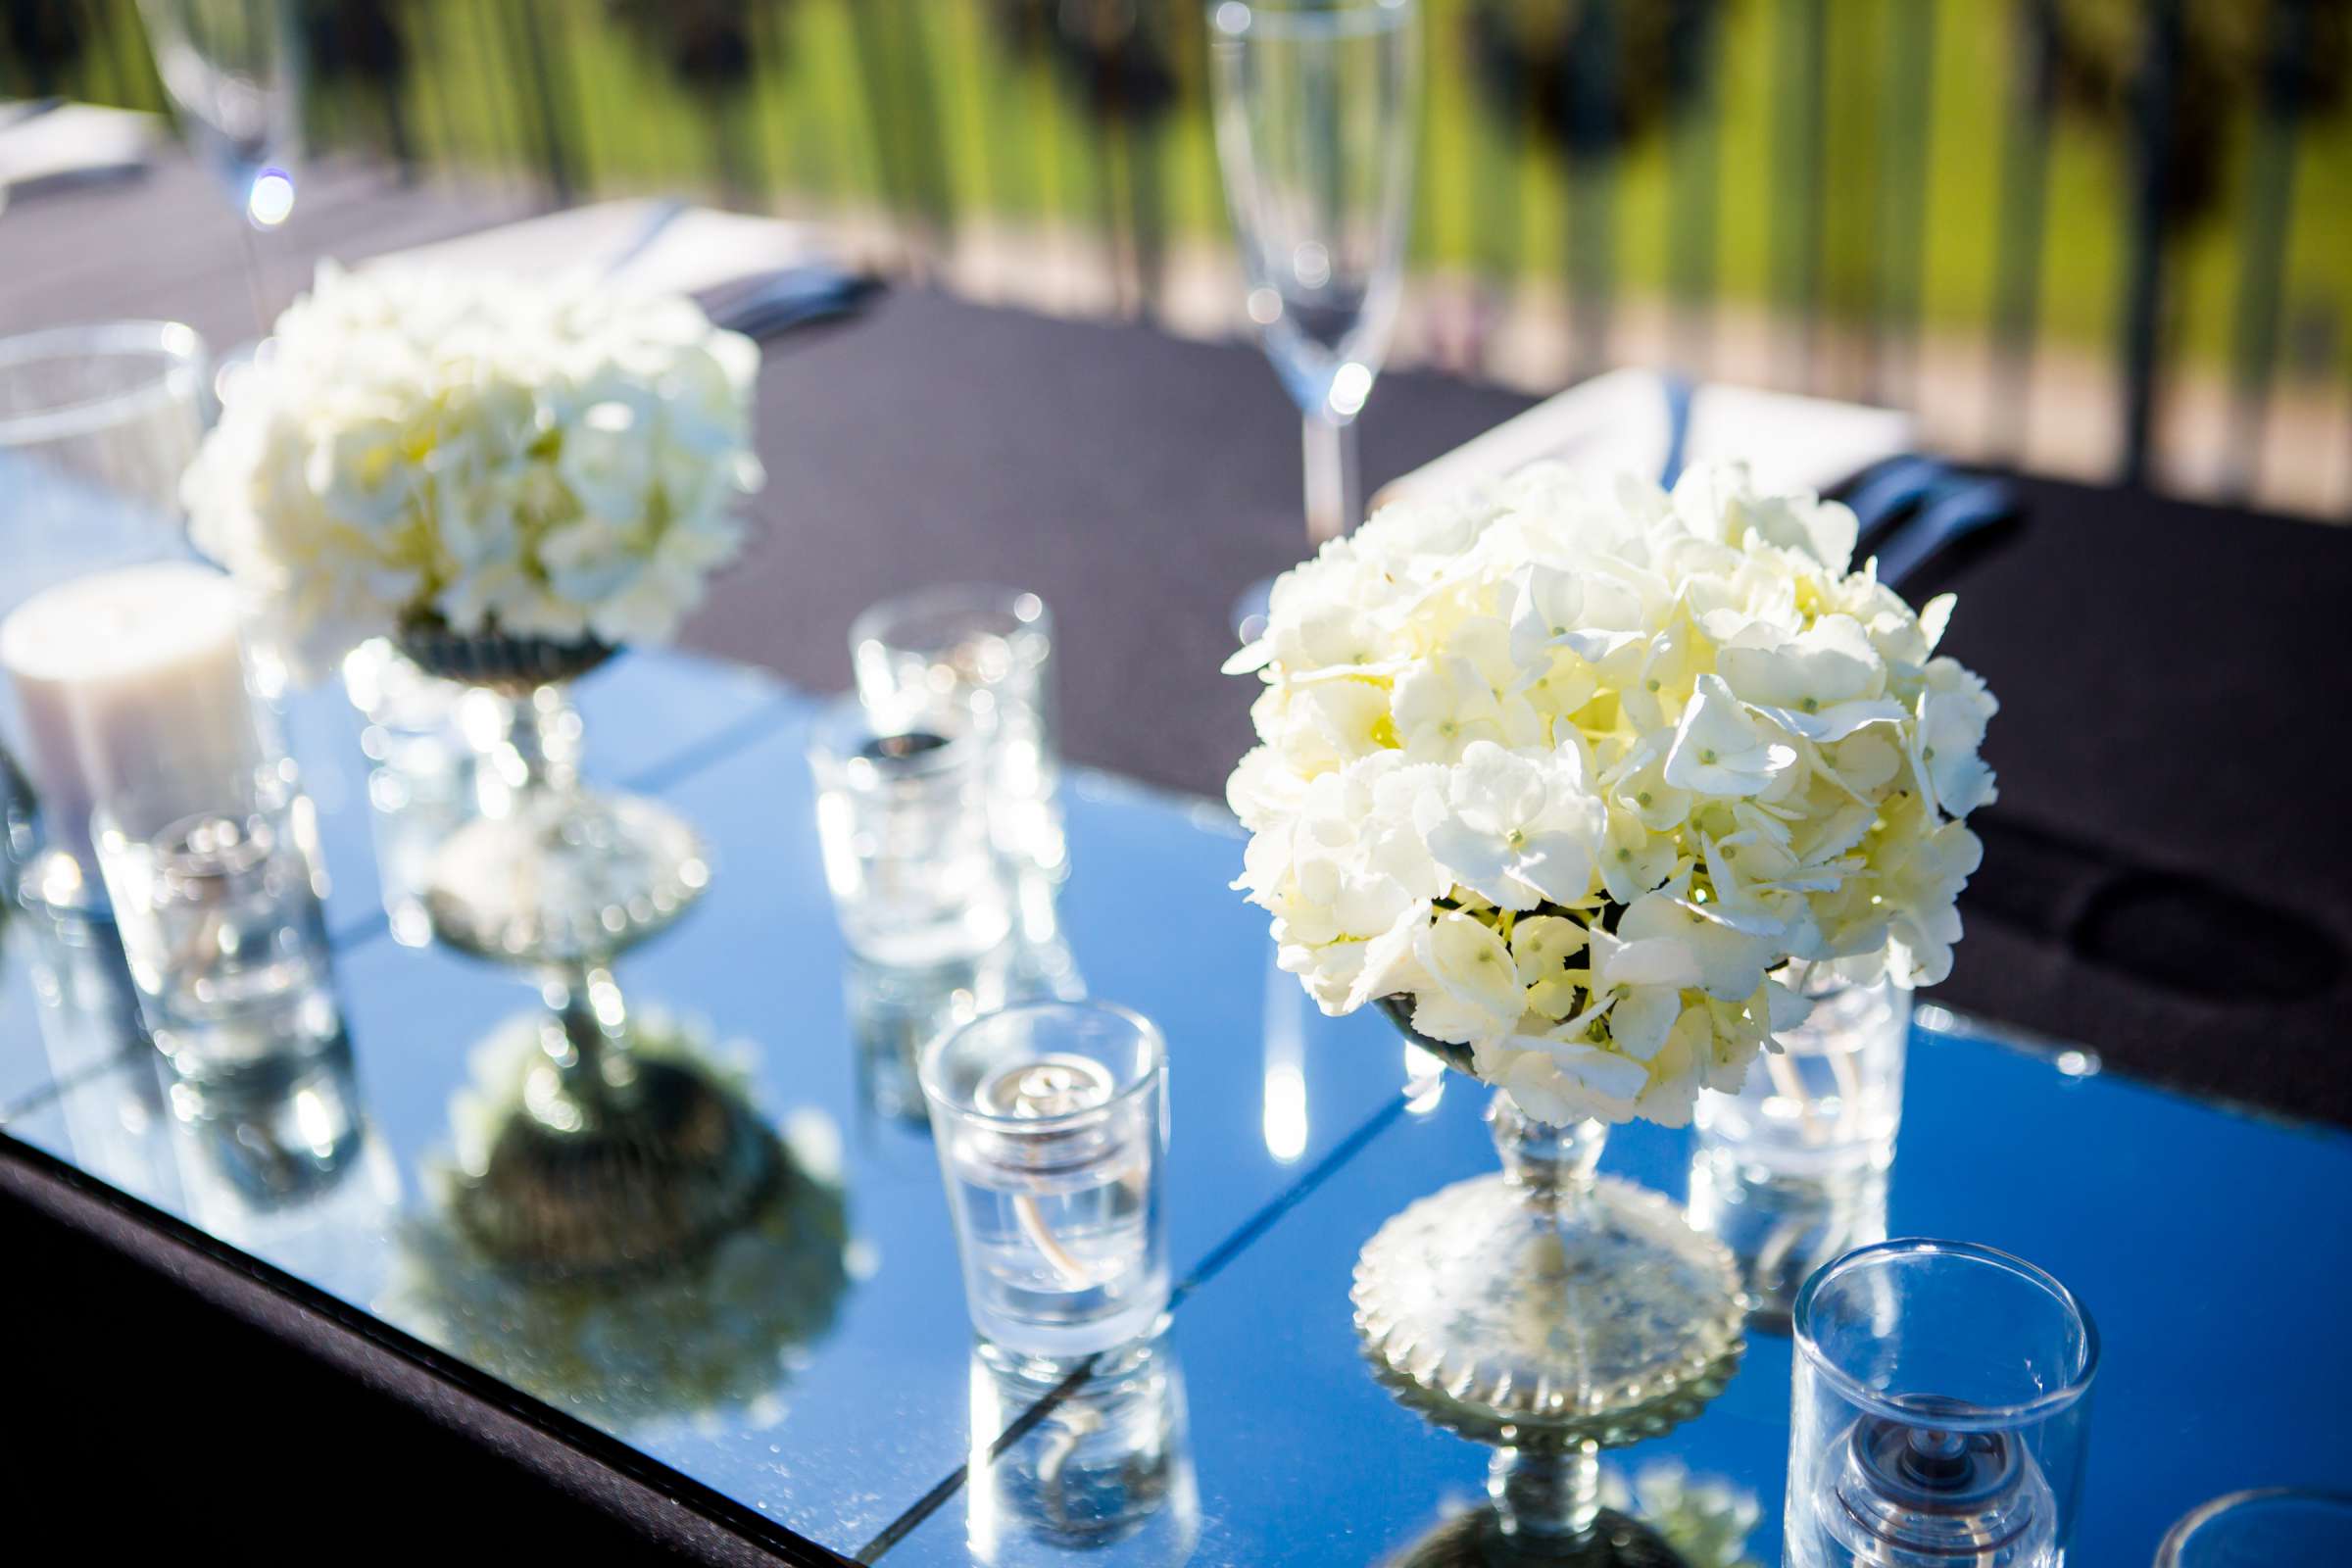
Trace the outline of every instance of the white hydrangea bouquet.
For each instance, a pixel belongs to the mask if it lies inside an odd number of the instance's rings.
[[[1669,493],[1637,478],[1543,466],[1468,495],[1394,505],[1277,582],[1265,635],[1226,666],[1265,680],[1252,714],[1259,741],[1229,781],[1230,802],[1251,835],[1239,887],[1270,912],[1281,962],[1334,1015],[1378,1001],[1539,1122],[1688,1121],[1700,1089],[1738,1090],[1757,1053],[1807,1009],[1773,974],[1790,960],[1837,962],[1849,980],[1927,984],[1944,977],[1961,926],[1953,904],[1982,853],[1962,818],[1995,793],[1978,750],[1997,704],[1977,676],[1935,649],[1953,607],[1946,595],[1916,612],[1851,559],[1857,521],[1842,504],[1756,490],[1739,466],[1692,469]]]
[[[382,269],[351,273],[329,266],[278,321],[264,354],[232,373],[221,416],[182,484],[194,543],[250,586],[291,656],[319,668],[362,640],[425,620],[455,632],[615,645],[666,641],[742,541],[733,504],[762,481],[749,443],[758,349],[745,337],[715,328],[688,298],[626,292],[583,275],[528,280],[490,273]]]

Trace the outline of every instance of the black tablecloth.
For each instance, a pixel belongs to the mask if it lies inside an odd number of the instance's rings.
[[[2030,521],[1995,548],[1931,567],[1913,589],[1961,595],[1946,649],[1979,669],[2003,701],[1985,750],[2001,773],[2001,802],[1980,817],[1987,860],[1964,904],[1969,935],[1940,1001],[2094,1048],[2111,1067],[2287,1110],[2352,1122],[2352,1078],[2334,1060],[2351,995],[2340,955],[2352,938],[2352,844],[2328,825],[2348,746],[2329,718],[2352,708],[2352,673],[2333,615],[2352,594],[2352,535],[2340,529],[2058,481],[2016,479]],[[866,603],[918,583],[979,577],[1036,588],[1057,615],[1068,754],[1171,786],[1213,794],[1248,742],[1251,681],[1219,676],[1235,594],[1302,552],[1298,423],[1254,350],[1177,341],[1143,327],[1068,323],[903,291],[853,325],[778,345],[761,385],[764,535],[692,625],[688,640],[824,689],[848,684],[847,625]],[[1368,486],[1424,463],[1526,405],[1521,397],[1423,374],[1384,377],[1362,421]]]

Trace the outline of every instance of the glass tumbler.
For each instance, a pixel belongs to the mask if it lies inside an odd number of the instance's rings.
[[[1822,964],[1813,974],[1784,977],[1814,1004],[1803,1022],[1776,1036],[1781,1051],[1760,1053],[1738,1093],[1704,1092],[1693,1113],[1700,1148],[1725,1165],[1754,1178],[1824,1179],[1865,1169],[1885,1170],[1891,1165],[1899,1124],[1913,994],[1883,979],[1870,985],[1839,984]]]
[[[77,579],[187,557],[177,487],[202,438],[207,358],[198,334],[177,322],[130,320],[46,329],[0,338],[0,624],[28,601]],[[0,740],[21,766],[40,814],[42,831],[22,845],[27,883],[55,907],[89,906],[97,897],[97,867],[87,822],[101,786],[45,690],[27,691],[24,676],[11,667],[0,680]]]
[[[1796,1346],[1784,1551],[1790,1568],[2055,1568],[2064,1562],[2081,1495],[2099,1340],[2087,1313],[2058,1280],[2017,1257],[1975,1244],[1905,1238],[1860,1249],[1824,1267],[1800,1289],[1793,1311]]]
[[[102,816],[97,850],[148,1033],[178,1074],[192,1083],[249,1082],[295,1068],[343,1042],[321,906],[324,884],[309,802],[298,794],[280,793],[248,808],[185,817],[143,839]]]
[[[955,1223],[971,1318],[986,1350],[1010,1358],[1067,1359],[1119,1347],[1150,1332],[1170,1297],[1162,1195],[1166,1119],[1164,1041],[1154,1024],[1127,1009],[1103,1004],[1054,1002],[1018,1004],[982,1016],[926,1048],[919,1068]]]
[[[2212,1499],[2187,1513],[2170,1529],[2156,1555],[2154,1568],[2281,1568],[2285,1565],[2352,1563],[2352,1493],[2270,1488],[2239,1492]]]
[[[816,812],[827,880],[845,941],[858,955],[875,963],[923,966],[974,956],[1004,940],[1010,928],[1014,901],[1006,868],[992,837],[987,789],[988,754],[975,735],[939,716],[899,726],[876,721],[855,699],[842,699],[825,711],[814,728],[808,754],[817,789]]]
[[[889,720],[945,710],[981,738],[990,754],[988,772],[992,821],[1000,849],[1014,862],[1058,875],[1065,867],[1064,841],[1055,797],[1058,774],[1056,707],[1052,668],[1054,626],[1050,611],[1035,593],[984,585],[946,585],[885,601],[859,613],[850,633],[859,697],[871,711]]]

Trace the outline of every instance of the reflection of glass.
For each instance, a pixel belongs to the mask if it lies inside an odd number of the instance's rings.
[[[1153,1339],[1104,1353],[1083,1381],[1064,1389],[1065,1370],[1011,1365],[975,1353],[970,1369],[973,1454],[967,1484],[967,1544],[974,1560],[993,1565],[1064,1563],[1071,1553],[1121,1545],[1117,1561],[1143,1568],[1173,1568],[1189,1559],[1199,1535],[1199,1501],[1190,1448],[1183,1380],[1172,1339],[1164,1331]],[[1042,1416],[1025,1423],[1023,1418],[1042,1405]]]
[[[2277,1488],[2245,1491],[2213,1499],[2180,1518],[2167,1535],[2155,1558],[2154,1568],[2283,1568],[2287,1565],[2352,1563],[2352,1494]]]
[[[1696,1232],[1665,1197],[1594,1173],[1608,1128],[1594,1120],[1557,1127],[1532,1121],[1498,1092],[1487,1111],[1504,1168],[1500,1174],[1459,1182],[1407,1207],[1382,1227],[1358,1256],[1352,1293],[1356,1325],[1374,1361],[1395,1384],[1424,1392],[1419,1407],[1470,1435],[1508,1443],[1528,1503],[1504,1519],[1526,1518],[1567,1548],[1595,1530],[1596,1448],[1638,1441],[1693,1414],[1717,1392],[1743,1350],[1742,1316],[1736,1264],[1722,1245]],[[1458,1061],[1463,1048],[1422,1040],[1439,1056]]]
[[[1352,529],[1362,510],[1353,427],[1387,351],[1398,297],[1417,121],[1419,27],[1416,0],[1221,0],[1208,6],[1217,141],[1249,292],[1246,304],[1272,364],[1304,419],[1305,515],[1310,546]]]
[[[1775,1036],[1782,1051],[1760,1053],[1739,1094],[1703,1093],[1693,1116],[1701,1145],[1759,1174],[1809,1176],[1858,1168],[1886,1169],[1891,1163],[1900,1117],[1903,1076],[1913,994],[1883,979],[1866,987],[1840,983],[1826,965],[1809,965],[1789,982],[1813,1002],[1813,1011],[1801,1024]]]
[[[474,1054],[471,1087],[452,1100],[457,1168],[427,1175],[441,1217],[405,1230],[390,1291],[375,1308],[389,1320],[528,1393],[610,1431],[625,1432],[651,1422],[735,1413],[754,1427],[783,1419],[785,1389],[808,1348],[828,1331],[857,1262],[841,1186],[841,1138],[832,1120],[811,1108],[786,1115],[776,1146],[774,1178],[747,1215],[692,1256],[626,1273],[514,1270],[477,1246],[464,1212],[469,1194],[495,1165],[497,1144],[513,1127],[514,1101],[527,1092],[538,1025],[526,1017],[504,1027]],[[656,1016],[639,1025],[637,1063],[688,1074],[741,1096],[743,1077],[694,1032]],[[641,1218],[620,1210],[604,1216],[611,1235],[600,1247],[579,1249],[599,1257],[625,1251],[641,1238]]]
[[[2063,1561],[2080,1496],[2098,1338],[2082,1308],[2056,1279],[2010,1255],[1970,1244],[1902,1239],[1862,1249],[1823,1268],[1799,1292],[1794,1308],[1796,1358],[1784,1548],[1789,1568],[1844,1568],[1850,1564],[1966,1564],[1973,1568],[2051,1568]]]
[[[158,71],[191,149],[223,185],[236,209],[255,228],[274,228],[290,215],[295,187],[288,167],[295,155],[299,122],[299,60],[289,0],[140,0]]]
[[[1305,1066],[1305,995],[1293,976],[1281,969],[1277,956],[1269,956],[1264,1005],[1264,1034],[1261,1090],[1261,1135],[1269,1155],[1281,1164],[1293,1163],[1303,1154],[1309,1141],[1310,1124]]]
[[[858,955],[876,962],[923,966],[973,956],[996,946],[1010,930],[1015,896],[1008,870],[993,840],[989,805],[989,754],[982,740],[945,711],[917,716],[903,724],[870,713],[854,699],[844,699],[825,709],[812,731],[808,754],[817,792],[816,815],[827,881],[845,941]]]
[[[149,1035],[182,1077],[195,1081],[265,1077],[276,1080],[343,1041],[320,901],[325,887],[310,803],[297,793],[272,792],[248,810],[185,817],[146,839],[125,835],[102,812],[98,855]]]
[[[1132,1011],[1102,1004],[1033,1003],[986,1014],[926,1050],[920,1075],[953,1211],[972,1322],[983,1340],[1015,1356],[1065,1357],[1089,1354],[1146,1334],[1166,1304],[1169,1291],[1161,1170],[1166,1138],[1165,1047],[1157,1028]]]
[[[933,1041],[1008,1003],[1044,999],[1076,1001],[1085,994],[1073,957],[1049,925],[1040,939],[1025,931],[977,957],[919,968],[878,964],[850,956],[843,969],[845,1005],[858,1057],[860,1102],[890,1120],[928,1126],[928,1111],[917,1077],[920,1054]]]
[[[1386,1568],[1534,1568],[1540,1564],[1615,1564],[1622,1568],[1758,1568],[1744,1548],[1761,1513],[1756,1496],[1720,1478],[1695,1476],[1672,1460],[1645,1464],[1630,1481],[1612,1468],[1600,1472],[1600,1509],[1592,1534],[1602,1544],[1595,1550],[1559,1554],[1550,1542],[1507,1526],[1504,1510],[1516,1489],[1508,1478],[1491,1483],[1496,1501],[1459,1513],[1383,1562]]]
[[[37,1024],[53,1082],[69,1086],[99,1078],[108,1066],[152,1056],[115,922],[53,912],[35,905],[11,917],[10,941],[28,947]],[[154,1072],[106,1072],[104,1082],[122,1085],[122,1093],[64,1094],[60,1101],[75,1163],[123,1190],[147,1198],[159,1192],[152,1135],[163,1106]]]
[[[424,947],[432,936],[426,894],[434,852],[474,812],[474,753],[461,719],[471,715],[492,732],[509,722],[501,700],[426,674],[383,639],[372,639],[353,651],[343,662],[341,674],[349,700],[367,717],[360,744],[369,762],[368,797],[383,905],[393,940],[409,947]]]
[[[177,485],[202,434],[203,345],[192,330],[173,322],[129,321],[45,330],[0,339],[0,618],[44,590],[106,570],[184,557]],[[93,786],[64,727],[52,722],[31,733],[42,714],[25,710],[19,693],[5,712],[7,741],[45,813],[48,839],[75,856],[72,864],[38,866],[32,884],[63,906],[95,901],[98,889],[86,835]]]
[[[350,1048],[341,1043],[270,1084],[194,1084],[163,1069],[181,1187],[189,1217],[208,1232],[249,1252],[345,1292],[376,1281],[383,1241],[400,1202],[400,1179],[390,1151],[365,1118]]]
[[[1357,1324],[1378,1378],[1401,1402],[1432,1424],[1492,1447],[1485,1506],[1454,1516],[1388,1560],[1387,1568],[1468,1568],[1474,1564],[1502,1565],[1571,1562],[1583,1568],[1688,1568],[1655,1528],[1606,1496],[1597,1450],[1658,1434],[1695,1414],[1721,1390],[1736,1364],[1723,1359],[1639,1411],[1615,1413],[1601,1423],[1570,1412],[1544,1419],[1503,1414],[1493,1402],[1466,1403],[1446,1391],[1441,1379],[1399,1367],[1374,1347],[1372,1328],[1358,1311]],[[1554,1315],[1550,1323],[1578,1321]]]
[[[1789,1331],[1791,1304],[1804,1280],[1823,1264],[1854,1249],[1886,1239],[1888,1181],[1886,1172],[1864,1168],[1835,1173],[1814,1181],[1762,1178],[1701,1147],[1690,1166],[1688,1208],[1692,1225],[1722,1241],[1740,1264],[1751,1330],[1783,1335]]]
[[[852,625],[851,642],[859,698],[883,722],[919,724],[923,715],[944,709],[982,739],[990,754],[988,794],[994,831],[1001,852],[1017,864],[1057,876],[1066,869],[1064,838],[1055,795],[1059,768],[1053,668],[1054,618],[1037,594],[980,585],[953,585],[928,589],[885,602],[862,612]]]

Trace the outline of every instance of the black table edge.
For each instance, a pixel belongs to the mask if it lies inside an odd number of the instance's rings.
[[[790,1563],[795,1568],[847,1568],[847,1560],[714,1491],[648,1458],[619,1440],[517,1392],[311,1286],[0,1131],[0,1201],[13,1201],[101,1243],[168,1281],[493,1452],[535,1475],[572,1498],[590,1505],[649,1542],[718,1565]]]

